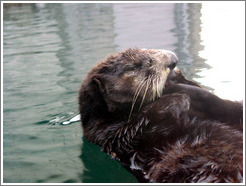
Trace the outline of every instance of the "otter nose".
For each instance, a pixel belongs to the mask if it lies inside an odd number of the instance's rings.
[[[178,58],[177,57],[173,52],[170,57],[170,65],[169,63],[168,68],[170,68],[170,70],[173,70],[176,66],[178,62]]]

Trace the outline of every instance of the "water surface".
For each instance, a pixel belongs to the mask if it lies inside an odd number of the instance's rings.
[[[30,4],[10,6],[5,6],[3,12],[3,124],[3,183],[53,183],[92,182],[96,183],[119,182],[138,182],[134,177],[108,156],[82,138],[82,131],[80,122],[65,123],[78,114],[77,95],[81,81],[91,67],[110,53],[122,50],[129,47],[152,48],[161,48],[171,50],[177,53],[180,61],[179,66],[187,77],[196,81],[221,97],[228,99],[241,100],[244,96],[244,70],[245,64],[244,53],[245,49],[244,40],[245,27],[244,4],[223,2],[218,4],[175,4],[165,3],[157,4],[135,3],[122,4],[118,3],[112,4],[83,4],[58,3],[54,4]]]

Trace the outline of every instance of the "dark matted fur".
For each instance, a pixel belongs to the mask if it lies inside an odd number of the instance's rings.
[[[241,102],[235,102],[221,99],[200,87],[195,83],[185,79],[180,71],[173,70],[178,58],[172,52],[152,50],[129,49],[110,56],[100,63],[89,72],[81,87],[79,94],[79,106],[83,128],[85,138],[91,142],[98,145],[107,153],[117,160],[137,177],[140,182],[243,182],[243,177],[243,107]]]

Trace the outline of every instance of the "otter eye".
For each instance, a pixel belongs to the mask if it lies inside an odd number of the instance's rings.
[[[134,64],[133,70],[134,69],[135,70],[141,68],[142,67],[142,63],[141,62],[139,63]]]

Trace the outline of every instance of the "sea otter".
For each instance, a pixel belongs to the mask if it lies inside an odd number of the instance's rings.
[[[117,160],[137,177],[140,182],[162,182],[168,183],[173,182],[177,183],[192,182],[243,182],[243,136],[242,129],[243,107],[241,102],[234,102],[222,99],[207,91],[194,82],[187,80],[177,68],[178,58],[173,52],[165,50],[156,50],[152,49],[146,50],[134,48],[113,54],[104,59],[92,69],[82,83],[79,93],[79,107],[83,129],[84,137],[89,141],[100,146],[102,150]]]

